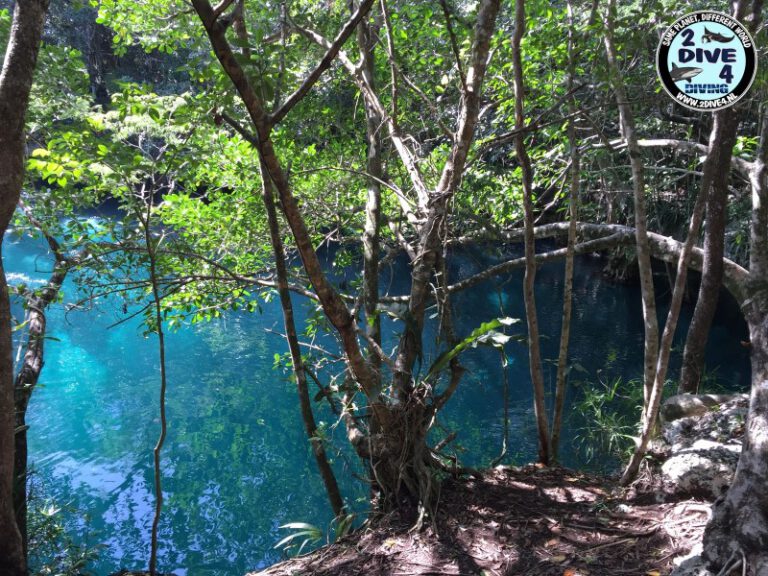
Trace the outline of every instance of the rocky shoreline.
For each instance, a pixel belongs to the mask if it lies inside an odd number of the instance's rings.
[[[658,466],[662,488],[668,498],[692,497],[712,504],[726,493],[733,479],[741,451],[749,400],[746,394],[732,395],[681,395],[670,397],[661,409],[662,425],[661,438],[654,442],[652,452]],[[670,576],[714,576],[706,567],[701,557],[702,545],[700,540],[688,554],[673,559],[675,567]]]

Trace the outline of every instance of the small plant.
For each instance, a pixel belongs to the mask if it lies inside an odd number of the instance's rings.
[[[334,541],[337,541],[347,535],[352,531],[355,517],[354,514],[345,514],[333,520],[336,524],[336,528],[334,532]]]
[[[292,522],[280,526],[281,529],[285,529],[294,530],[294,532],[280,540],[275,546],[276,549],[282,548],[287,552],[294,550],[298,545],[298,548],[295,553],[297,556],[301,554],[305,547],[316,544],[321,541],[324,535],[322,529],[310,524],[301,522]]]
[[[295,549],[295,556],[300,556],[306,547],[316,545],[325,537],[326,542],[337,541],[350,533],[353,529],[355,516],[354,514],[344,514],[339,517],[334,519],[331,524],[326,535],[321,528],[311,524],[300,522],[294,522],[285,524],[280,526],[281,529],[285,529],[294,530],[294,532],[280,540],[273,548],[277,549],[281,548],[287,552],[293,552]]]
[[[102,545],[98,544],[90,546],[84,543],[87,539],[81,534],[76,540],[68,531],[64,524],[64,513],[77,515],[78,511],[60,507],[51,501],[32,498],[29,504],[28,513],[29,548],[29,563],[32,573],[42,576],[86,576],[93,574],[87,568],[98,556]]]
[[[637,419],[632,417],[642,400],[642,381],[630,380],[625,385],[619,376],[609,384],[598,378],[597,384],[582,386],[582,397],[574,404],[574,410],[583,420],[583,425],[579,427],[576,441],[580,450],[588,462],[593,462],[600,457],[624,458],[629,455],[633,445],[634,423]],[[607,462],[604,458],[602,467],[606,466]]]

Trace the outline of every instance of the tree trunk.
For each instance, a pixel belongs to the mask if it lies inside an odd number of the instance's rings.
[[[159,364],[160,368],[160,386],[158,404],[158,408],[160,423],[160,432],[153,451],[153,463],[155,502],[151,533],[149,565],[149,572],[151,576],[157,576],[157,560],[159,541],[159,525],[164,500],[162,486],[161,452],[167,436],[166,396],[167,384],[165,334],[163,329],[162,296],[158,279],[157,266],[157,249],[161,240],[154,241],[152,235],[152,199],[156,189],[153,185],[149,191],[144,190],[141,200],[146,202],[146,211],[142,217],[142,205],[136,212],[143,229],[145,245],[149,262],[149,270],[154,318],[158,339]]]
[[[14,465],[14,506],[17,524],[20,532],[25,558],[28,554],[27,509],[27,480],[28,452],[26,414],[29,402],[44,365],[44,347],[47,321],[45,314],[49,305],[56,300],[71,266],[80,257],[68,258],[62,253],[59,243],[33,215],[21,200],[18,204],[31,224],[39,230],[45,238],[54,258],[54,270],[45,287],[28,295],[26,305],[27,311],[26,315],[27,339],[22,363],[14,383],[14,398],[16,413],[16,427]]]
[[[577,202],[580,184],[580,153],[576,137],[575,123],[577,111],[575,101],[571,97],[568,108],[571,118],[568,122],[567,134],[569,143],[571,160],[569,198],[569,221],[564,280],[561,331],[558,358],[555,396],[551,437],[550,441],[551,445],[552,457],[557,460],[558,456],[560,436],[567,381],[567,364],[571,322],[574,267],[574,255],[576,239],[577,215]],[[567,91],[572,91],[575,73],[574,44],[574,35],[573,7],[570,0],[567,5],[569,22],[568,39],[568,68]]]
[[[16,417],[15,451],[14,458],[14,506],[18,528],[22,539],[23,549],[26,557],[28,540],[27,525],[27,475],[28,457],[26,412],[33,390],[37,383],[44,364],[44,348],[46,329],[46,321],[45,310],[57,297],[68,271],[69,263],[60,259],[60,254],[56,254],[57,260],[56,267],[48,283],[43,290],[29,297],[27,304],[27,342],[22,365],[16,377],[14,386]]]
[[[714,121],[707,160],[712,166],[712,183],[707,193],[707,200],[702,278],[693,317],[689,328],[684,351],[678,393],[697,393],[705,364],[705,350],[709,333],[716,309],[722,283],[725,234],[728,212],[727,200],[732,151],[736,140],[739,118],[735,106],[714,113]]]
[[[368,358],[379,388],[381,384],[381,362],[376,347],[381,345],[381,323],[377,309],[379,294],[379,266],[381,211],[381,182],[383,175],[380,129],[382,118],[371,104],[365,98],[367,157],[366,168],[368,177],[367,182],[367,198],[365,210],[365,226],[363,236],[363,254],[364,262],[363,273],[366,332],[370,343],[368,347]],[[366,22],[362,21],[358,26],[358,44],[363,66],[361,72],[365,75],[367,83],[374,89],[374,72],[375,68],[374,53],[376,38],[373,32]]]
[[[481,0],[471,52],[471,67],[458,116],[458,127],[454,143],[435,191],[429,195],[419,173],[415,158],[405,147],[392,118],[388,117],[376,94],[341,50],[342,46],[370,9],[374,0],[362,0],[352,16],[343,26],[332,43],[314,33],[303,31],[327,49],[323,58],[278,110],[269,115],[234,55],[226,37],[227,19],[222,19],[207,0],[192,0],[192,4],[205,28],[216,56],[241,97],[257,134],[256,143],[261,161],[275,187],[283,214],[290,228],[305,271],[324,311],[340,338],[353,390],[359,389],[365,394],[370,414],[370,435],[367,439],[358,435],[352,442],[359,454],[370,459],[375,484],[381,488],[383,508],[397,505],[404,498],[428,510],[435,491],[429,466],[430,456],[426,435],[440,401],[449,395],[445,392],[430,404],[428,386],[414,387],[412,368],[421,350],[421,329],[437,252],[443,245],[439,233],[447,213],[448,202],[461,181],[479,112],[480,96],[496,19],[500,4],[499,0]],[[414,184],[425,218],[421,228],[417,262],[414,267],[409,312],[393,370],[397,398],[382,399],[377,373],[361,351],[355,317],[328,281],[317,257],[301,211],[271,141],[271,131],[308,92],[337,57],[352,71],[366,98],[386,122],[392,142]]]
[[[645,337],[644,342],[644,408],[648,405],[655,376],[659,343],[659,330],[656,307],[647,226],[647,220],[645,204],[645,191],[644,168],[642,156],[635,131],[635,122],[621,75],[615,46],[613,40],[613,21],[615,9],[614,0],[609,0],[605,20],[604,41],[610,77],[619,112],[622,134],[627,143],[627,149],[630,158],[633,188],[636,247],[642,298]]]
[[[749,410],[742,452],[733,483],[723,499],[715,504],[712,519],[706,529],[704,539],[704,556],[718,572],[730,559],[740,560],[743,554],[752,575],[761,576],[768,573],[768,492],[765,487],[768,476],[768,309],[764,308],[762,318],[748,318],[751,342],[752,385]]]
[[[323,441],[318,435],[307,384],[307,376],[302,356],[294,319],[292,303],[288,287],[288,277],[285,253],[281,237],[272,188],[266,168],[262,166],[261,171],[263,195],[271,241],[274,253],[279,297],[283,313],[285,330],[297,386],[303,423],[335,517],[339,518],[344,512],[344,503],[333,471],[328,461]]]
[[[0,246],[17,204],[23,182],[25,145],[24,123],[40,42],[47,4],[47,0],[27,0],[15,3],[11,30],[0,80]],[[12,337],[12,321],[9,297],[4,267],[0,264],[0,575],[17,576],[26,574],[27,570],[21,535],[16,522],[13,503],[15,434],[15,412]]]
[[[94,9],[93,19],[90,28],[90,37],[88,45],[87,72],[88,72],[91,94],[95,103],[105,109],[110,105],[110,95],[108,89],[106,77],[113,65],[114,57],[112,34],[109,28],[95,21],[97,15]]]
[[[652,388],[641,415],[641,434],[637,445],[621,478],[621,483],[626,486],[635,479],[642,461],[646,453],[648,444],[655,429],[671,355],[673,342],[686,289],[688,268],[704,215],[706,203],[706,192],[711,185],[713,164],[706,164],[700,190],[697,196],[691,218],[686,240],[680,252],[677,265],[677,271],[673,287],[670,306],[664,326]]]
[[[525,0],[516,0],[515,25],[512,43],[515,96],[515,128],[519,131],[515,141],[516,154],[522,169],[522,180],[524,201],[525,255],[524,298],[528,331],[528,344],[530,372],[533,389],[535,415],[538,434],[538,460],[543,464],[549,464],[551,456],[548,421],[545,405],[545,392],[541,356],[539,332],[534,288],[536,271],[532,189],[532,169],[525,145],[525,141],[523,105],[524,91],[520,45],[525,29]]]
[[[713,509],[713,516],[704,534],[704,556],[717,571],[732,558],[745,560],[753,575],[762,576],[768,572],[768,492],[765,487],[768,476],[768,281],[768,168],[768,112],[763,107],[758,150],[749,174],[753,202],[750,244],[750,276],[747,282],[747,294],[743,305],[750,332],[752,380],[750,403],[742,451],[733,482],[723,500],[717,502]],[[752,24],[757,27],[760,4],[755,3]]]

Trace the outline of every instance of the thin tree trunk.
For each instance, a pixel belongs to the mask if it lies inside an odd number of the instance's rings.
[[[47,0],[27,0],[14,5],[12,25],[0,79],[0,247],[18,201],[23,183],[25,146],[24,125],[47,5]],[[12,343],[12,320],[7,282],[3,264],[0,264],[0,575],[22,576],[28,573],[21,535],[16,522],[13,502],[15,435],[14,369]]]
[[[559,348],[551,439],[552,457],[557,461],[567,380],[567,365],[572,309],[572,294],[574,270],[574,248],[576,241],[577,213],[577,199],[579,194],[580,156],[576,135],[575,126],[577,109],[573,97],[569,101],[568,111],[571,116],[567,129],[571,160],[569,198],[569,223],[565,266],[561,331]],[[568,68],[567,91],[572,92],[575,73],[575,60],[574,56],[575,44],[575,34],[572,3],[569,1],[567,6],[569,22],[568,39]]]
[[[292,94],[275,114],[268,115],[261,100],[252,87],[245,72],[237,61],[226,38],[226,23],[221,20],[207,0],[192,0],[192,4],[205,28],[215,54],[240,95],[258,135],[257,145],[260,156],[263,160],[280,199],[280,205],[294,237],[300,258],[326,315],[339,334],[353,376],[369,397],[375,397],[375,379],[369,365],[361,353],[354,320],[347,307],[331,285],[323,271],[296,199],[293,195],[288,179],[275,152],[270,136],[273,123],[283,117],[308,91],[322,72],[329,67],[344,41],[353,33],[357,25],[374,1],[365,0],[352,18],[346,22],[342,30],[311,78],[304,82],[301,88]]]
[[[697,393],[699,388],[705,365],[705,351],[709,333],[716,309],[722,284],[725,241],[725,230],[728,214],[727,198],[731,164],[732,151],[736,141],[739,118],[737,107],[731,107],[714,113],[714,122],[709,144],[709,150],[706,161],[712,166],[712,184],[707,191],[706,218],[704,244],[704,259],[701,283],[692,320],[688,332],[684,349],[678,393]]]
[[[670,360],[674,336],[687,285],[687,272],[705,212],[707,191],[711,184],[714,165],[708,163],[705,167],[700,189],[694,207],[686,240],[680,252],[670,306],[663,331],[652,389],[641,416],[641,435],[635,450],[620,480],[623,485],[627,485],[635,479],[642,461],[646,453],[648,444],[654,431]]]
[[[528,342],[530,373],[533,387],[534,409],[538,434],[538,460],[543,464],[549,464],[551,454],[548,421],[545,404],[545,391],[541,357],[539,331],[534,289],[536,272],[532,188],[532,167],[526,150],[524,129],[525,123],[523,109],[524,90],[520,44],[525,31],[525,0],[516,0],[514,33],[512,41],[515,96],[515,127],[519,132],[515,139],[515,148],[517,157],[522,169],[522,178],[525,219],[525,260],[524,295],[528,332]]]
[[[655,377],[659,345],[659,329],[656,308],[647,226],[647,220],[645,204],[645,192],[644,169],[641,152],[637,141],[634,118],[620,72],[613,36],[613,21],[615,10],[614,0],[609,0],[604,22],[604,42],[610,78],[618,107],[622,132],[626,142],[631,165],[633,187],[636,246],[642,297],[644,324],[644,407],[648,406]]]
[[[295,324],[292,303],[288,286],[288,277],[284,247],[282,242],[271,183],[266,167],[261,164],[262,189],[268,224],[275,261],[278,289],[284,320],[285,331],[296,381],[303,423],[309,440],[335,517],[340,518],[344,513],[345,506],[333,471],[329,463],[323,442],[319,436],[313,413],[307,382],[307,378]]]
[[[154,188],[149,192],[145,192],[146,211],[143,216],[139,215],[144,231],[144,239],[149,261],[149,270],[158,343],[160,371],[159,409],[160,423],[160,433],[153,451],[155,506],[151,532],[151,543],[149,565],[150,576],[155,576],[157,572],[158,536],[159,524],[163,506],[161,453],[167,434],[166,399],[167,378],[166,373],[165,348],[165,336],[162,324],[163,320],[161,304],[162,297],[159,286],[157,270],[157,248],[160,244],[153,241],[151,227],[151,213]]]
[[[369,341],[368,358],[377,381],[377,387],[381,388],[381,372],[382,362],[375,347],[381,345],[381,323],[377,309],[379,294],[379,268],[381,209],[381,182],[383,178],[380,129],[382,125],[381,117],[373,106],[365,99],[367,158],[366,166],[367,176],[367,199],[365,209],[365,226],[363,236],[363,254],[364,262],[363,273],[366,331]],[[357,33],[359,50],[362,61],[362,74],[366,76],[366,81],[373,90],[375,85],[374,72],[375,68],[374,53],[376,42],[373,31],[365,21],[360,21]]]
[[[621,483],[625,485],[633,481],[636,476],[655,427],[669,364],[674,336],[687,286],[687,273],[692,252],[698,238],[705,211],[710,215],[710,205],[714,188],[719,185],[727,187],[727,180],[731,162],[731,150],[735,142],[737,119],[731,114],[727,114],[731,109],[716,112],[712,129],[699,192],[692,213],[687,237],[679,258],[670,307],[664,327],[654,381],[650,396],[644,408],[641,420],[641,435],[637,446],[621,478]],[[718,265],[717,294],[721,288],[724,268],[723,254],[720,253]],[[706,241],[703,266],[705,271],[714,264],[708,256]],[[679,392],[689,391],[681,380]]]
[[[91,95],[95,103],[105,109],[110,105],[110,97],[106,77],[114,63],[114,53],[111,30],[104,25],[96,22],[97,11],[92,9],[93,20],[89,24],[89,30],[90,34],[86,66],[89,78]]]
[[[63,255],[57,242],[34,218],[20,202],[32,224],[39,228],[47,240],[55,259],[54,270],[45,287],[28,295],[26,306],[27,310],[26,318],[27,336],[22,364],[16,376],[14,385],[16,417],[16,426],[14,468],[14,505],[17,523],[22,540],[25,557],[28,553],[27,508],[27,477],[28,455],[26,415],[28,405],[44,364],[44,347],[46,335],[46,309],[57,297],[73,261]]]

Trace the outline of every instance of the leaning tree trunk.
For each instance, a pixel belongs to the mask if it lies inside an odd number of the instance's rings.
[[[24,176],[25,146],[24,124],[48,0],[26,0],[15,3],[11,32],[0,77],[0,246],[19,199]],[[12,346],[12,321],[8,289],[3,265],[0,263],[0,574],[14,576],[26,574],[27,570],[21,536],[15,519],[13,499],[15,436],[14,368]]]
[[[46,286],[40,291],[30,296],[27,301],[27,342],[22,365],[15,379],[16,434],[15,439],[14,470],[14,506],[18,528],[22,539],[23,549],[26,557],[28,540],[27,523],[27,480],[28,452],[26,414],[31,395],[37,383],[44,364],[44,349],[46,329],[46,309],[57,297],[69,269],[69,262],[62,260],[57,253],[57,264]]]
[[[296,329],[291,298],[288,285],[288,275],[285,252],[281,237],[271,182],[266,168],[262,166],[261,171],[263,199],[267,215],[268,225],[275,261],[278,290],[283,313],[285,330],[297,386],[303,423],[326,490],[334,516],[340,519],[344,512],[344,502],[334,473],[330,465],[322,438],[320,438],[313,412],[307,382],[307,375]]]
[[[727,199],[732,150],[736,141],[739,119],[737,110],[733,107],[715,112],[713,133],[710,139],[707,161],[712,167],[712,182],[707,194],[706,218],[704,246],[704,259],[701,283],[693,316],[689,329],[684,350],[678,393],[697,393],[705,364],[705,350],[709,333],[716,309],[722,284],[725,240],[725,230],[728,212]]]

